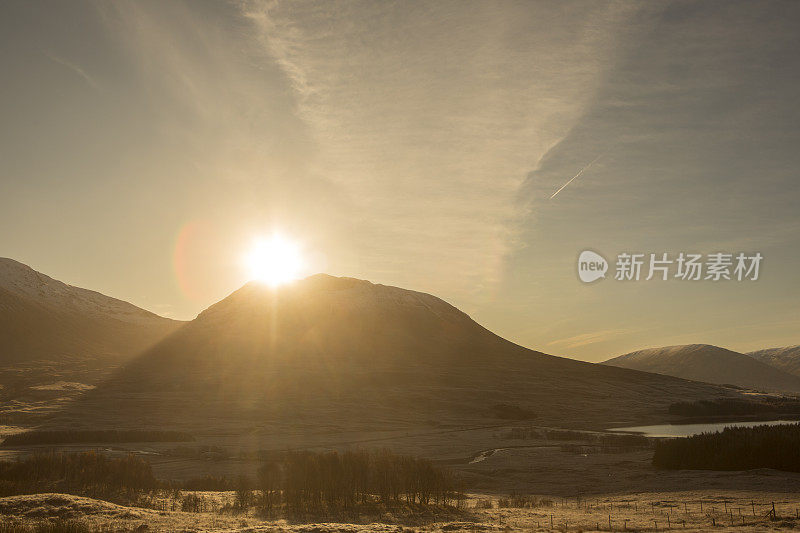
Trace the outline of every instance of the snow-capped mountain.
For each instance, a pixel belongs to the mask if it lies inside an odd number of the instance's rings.
[[[603,364],[711,383],[728,384],[751,389],[774,391],[800,392],[800,378],[741,353],[706,344],[692,344],[645,349],[623,355],[607,360]]]
[[[38,359],[57,359],[64,356],[95,357],[122,357],[134,354],[150,346],[181,324],[157,315],[126,302],[86,289],[65,284],[12,259],[0,258],[0,363]]]
[[[36,271],[24,264],[9,258],[0,258],[0,287],[17,296],[29,299],[41,305],[50,307],[63,312],[70,312],[101,317],[112,317],[122,321],[139,323],[162,322],[164,318],[124,301],[107,296],[95,291],[69,285]]]
[[[747,355],[757,360],[800,377],[800,345],[763,349],[747,353]]]

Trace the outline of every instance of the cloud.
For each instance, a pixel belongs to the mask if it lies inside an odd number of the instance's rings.
[[[2,4],[3,71],[11,82],[0,85],[6,129],[2,144],[7,177],[1,182],[3,245],[10,253],[33,257],[54,272],[79,272],[84,285],[175,303],[175,316],[189,317],[242,283],[237,260],[255,234],[278,226],[324,256],[330,272],[423,290],[450,299],[497,332],[529,346],[563,342],[584,358],[606,357],[599,349],[621,352],[702,327],[711,334],[727,326],[753,337],[742,325],[756,315],[780,325],[796,306],[798,281],[800,129],[796,96],[800,90],[797,36],[800,2],[474,2],[470,1],[298,2],[243,0],[239,2],[109,2],[54,4],[44,11],[28,2]],[[575,275],[576,254],[588,248],[610,255],[627,249],[648,252],[760,251],[766,255],[764,277],[751,286],[617,285],[610,280],[584,288]],[[205,229],[192,242],[191,277],[206,289],[199,300],[189,300],[169,273],[177,235],[194,224]],[[549,203],[548,197],[600,153],[605,155]],[[607,334],[605,346],[592,334],[593,329]],[[607,336],[623,327],[631,334]],[[134,271],[135,281],[118,273]]]
[[[600,343],[619,338],[623,336],[631,334],[633,331],[629,329],[610,329],[591,332],[549,342],[547,346],[562,346],[567,349],[585,346]]]
[[[298,102],[298,113],[317,142],[316,167],[354,200],[353,217],[364,220],[357,239],[363,268],[398,283],[417,283],[424,278],[429,287],[449,292],[469,290],[496,282],[502,275],[505,258],[515,244],[519,213],[515,197],[528,172],[539,165],[542,156],[566,135],[584,111],[613,55],[617,29],[630,14],[630,9],[589,3],[543,4],[504,4],[504,10],[483,2],[384,3],[247,2],[242,8],[258,30],[263,45],[289,77]]]

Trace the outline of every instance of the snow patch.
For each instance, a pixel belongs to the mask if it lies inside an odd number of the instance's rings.
[[[0,258],[0,287],[18,296],[30,299],[42,305],[64,311],[70,311],[85,315],[109,317],[126,322],[144,323],[164,319],[124,301],[109,297],[97,292],[69,285],[38,272],[23,264],[9,258]]]

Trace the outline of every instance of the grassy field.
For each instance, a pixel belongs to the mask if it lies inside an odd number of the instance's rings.
[[[170,501],[152,502],[160,509],[120,506],[97,500],[60,494],[45,494],[0,498],[0,531],[24,531],[23,526],[31,528],[68,519],[83,524],[85,531],[152,531],[156,532],[195,531],[221,532],[268,531],[324,532],[389,531],[656,531],[672,529],[691,531],[736,531],[740,532],[793,529],[799,526],[800,493],[781,493],[738,491],[681,491],[675,492],[619,494],[578,499],[561,498],[545,495],[528,495],[513,497],[500,497],[483,494],[470,494],[463,509],[440,508],[418,513],[409,508],[405,514],[395,509],[345,522],[323,517],[299,523],[260,516],[254,508],[244,511],[232,508],[234,493],[218,492],[192,493],[214,504],[206,512],[186,512],[174,510]]]
[[[208,416],[204,428],[190,427],[194,442],[134,442],[7,446],[0,450],[1,459],[14,459],[49,448],[70,452],[96,448],[116,458],[134,453],[152,464],[154,476],[163,480],[183,480],[207,475],[231,478],[254,472],[266,454],[299,446],[316,451],[388,448],[398,453],[424,457],[459,473],[471,493],[465,508],[412,509],[373,509],[357,517],[306,517],[298,521],[276,520],[261,515],[254,507],[244,513],[230,505],[234,493],[198,492],[200,512],[182,512],[185,493],[138,502],[137,506],[121,506],[85,497],[45,494],[0,498],[0,522],[11,525],[0,533],[35,532],[40,527],[56,527],[55,519],[78,519],[87,531],[132,531],[147,525],[149,531],[398,531],[405,528],[423,531],[532,530],[610,530],[618,531],[671,529],[759,531],[800,527],[796,516],[800,501],[800,475],[763,469],[739,472],[686,471],[660,471],[652,467],[653,443],[639,439],[625,441],[611,436],[602,429],[644,419],[635,413],[591,430],[561,429],[542,420],[524,421],[449,418],[433,412],[429,418],[390,427],[372,425],[369,421],[344,427],[327,411],[319,411],[313,419],[255,424],[241,432],[240,421]],[[8,434],[36,427],[87,392],[71,383],[97,383],[99,377],[87,380],[54,366],[44,375],[39,368],[17,374],[8,371],[9,383],[19,384],[5,391]],[[775,502],[776,517],[769,516]]]

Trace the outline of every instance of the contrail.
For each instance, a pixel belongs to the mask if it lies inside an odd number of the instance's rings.
[[[594,163],[604,154],[600,154],[584,167],[573,177],[568,181],[553,194],[550,198],[551,200],[560,192],[572,182],[576,179]]]
[[[99,87],[94,79],[90,76],[79,66],[61,58],[46,51],[42,51],[46,56],[53,61],[71,70],[82,78],[95,90],[99,90]]]

